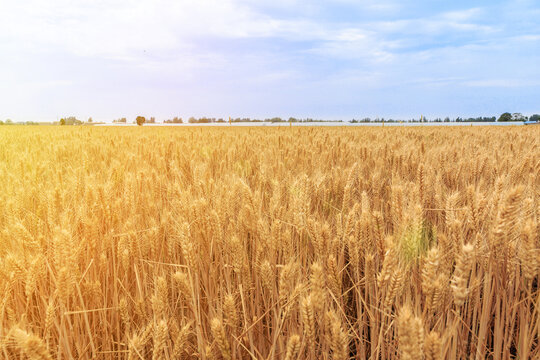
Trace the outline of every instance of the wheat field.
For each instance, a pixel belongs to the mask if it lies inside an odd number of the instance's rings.
[[[540,127],[410,128],[111,128],[37,126],[0,128],[0,359],[435,359],[540,359],[540,224]]]

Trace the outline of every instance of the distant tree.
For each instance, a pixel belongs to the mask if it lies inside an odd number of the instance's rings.
[[[156,122],[155,119],[155,117],[150,117],[148,121],[145,122],[149,123],[153,123],[152,124]]]
[[[93,121],[92,117],[89,117],[88,119],[88,123],[92,123]]]
[[[64,125],[66,125],[66,122],[64,118],[61,118],[59,124],[63,126]]]
[[[512,114],[506,112],[502,114],[501,115],[497,121],[501,122],[508,121],[512,121]]]
[[[83,123],[80,119],[79,121],[75,116],[70,116],[62,119],[64,120],[64,125],[80,125]]]
[[[539,122],[540,120],[540,116],[539,114],[535,114],[531,116],[530,116],[529,120],[532,121],[534,121]]]
[[[4,125],[4,122],[0,120],[0,125]]]
[[[512,116],[512,121],[522,121],[526,120],[526,117],[524,116],[520,113],[513,113]]]
[[[176,117],[172,118],[174,119],[168,119],[163,122],[165,123],[169,123],[178,124],[183,123],[183,122],[182,118]]]
[[[142,126],[146,121],[145,117],[141,116],[137,116],[136,119],[136,121],[137,125]]]
[[[12,125],[13,123],[11,119],[7,119],[5,122],[6,125]]]

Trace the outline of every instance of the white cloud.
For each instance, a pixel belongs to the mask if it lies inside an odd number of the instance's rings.
[[[451,11],[442,13],[438,17],[452,21],[457,21],[464,22],[462,21],[472,20],[483,14],[483,10],[477,6],[476,8],[472,8],[456,11]]]
[[[127,0],[100,1],[38,0],[20,1],[8,0],[0,3],[0,45],[14,50],[38,53],[42,51],[63,51],[80,56],[151,62],[159,59],[148,59],[150,53],[160,53],[168,61],[177,61],[174,57],[186,55],[204,61],[204,52],[218,52],[200,45],[206,39],[231,39],[278,38],[290,41],[309,41],[314,43],[309,53],[342,58],[371,58],[377,61],[389,61],[394,51],[415,43],[406,37],[431,36],[453,32],[489,32],[494,30],[491,26],[475,24],[474,19],[482,14],[482,10],[478,8],[439,14],[424,18],[354,24],[348,23],[322,22],[308,17],[286,18],[273,17],[258,11],[245,0],[140,0],[135,2]],[[393,9],[400,5],[395,2],[377,2],[369,0],[355,3],[365,9],[376,8]],[[276,7],[299,6],[306,3],[296,0],[279,0],[274,3]],[[354,4],[349,0],[335,0],[334,3]]]
[[[418,35],[431,36],[443,34],[449,35],[453,32],[464,32],[479,33],[477,32],[489,33],[498,30],[492,25],[484,25],[477,22],[483,14],[482,9],[478,8],[468,9],[468,10],[449,12],[416,18],[402,19],[395,21],[382,21],[369,24],[370,27],[377,29],[382,33],[397,34],[404,36],[413,34]]]
[[[245,6],[231,0],[177,1],[167,0],[115,1],[105,2],[54,0],[46,2],[35,0],[23,2],[15,1],[2,2],[0,9],[0,44],[10,42],[22,43],[29,42],[34,48],[53,46],[81,56],[92,56],[129,57],[131,52],[143,50],[168,50],[186,47],[195,40],[208,36],[231,38],[270,36],[295,32],[301,24],[277,20],[262,14],[255,13]]]
[[[526,35],[521,35],[512,37],[512,39],[516,41],[535,42],[540,41],[540,34],[524,34]]]

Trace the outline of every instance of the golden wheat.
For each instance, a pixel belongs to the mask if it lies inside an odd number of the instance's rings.
[[[416,128],[110,128],[106,127],[0,127],[0,359],[35,359],[373,359],[540,358],[540,127]]]

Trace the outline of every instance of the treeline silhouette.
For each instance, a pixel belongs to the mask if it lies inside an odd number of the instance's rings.
[[[523,121],[540,122],[540,115],[536,114],[529,116],[525,116],[520,113],[510,113],[506,112],[497,117],[493,116],[489,117],[474,117],[464,118],[460,117],[452,118],[448,117],[430,119],[422,116],[418,119],[412,119],[402,120],[398,119],[372,118],[367,117],[360,119],[352,119],[347,122],[352,123],[435,123],[466,122],[492,122]],[[186,123],[193,124],[218,123],[289,123],[306,123],[333,122],[340,123],[344,120],[330,120],[307,118],[297,118],[291,117],[284,119],[277,117],[262,119],[253,119],[248,117],[240,118],[241,117],[227,119],[211,117],[200,117],[202,118],[189,117]],[[0,120],[0,125],[87,125],[102,124],[105,122],[94,122],[91,117],[85,122],[76,118],[75,116],[61,117],[59,121],[53,122],[35,122],[31,121],[21,122],[13,122],[10,118],[4,121]],[[131,123],[140,125],[157,123],[156,118],[152,117],[137,116]],[[176,117],[164,120],[163,123],[168,124],[184,124],[183,117]],[[127,124],[129,120],[125,117],[112,120],[112,123],[119,124]]]

